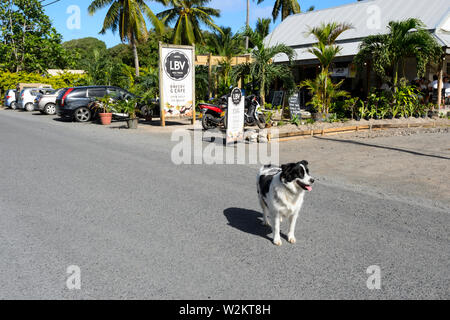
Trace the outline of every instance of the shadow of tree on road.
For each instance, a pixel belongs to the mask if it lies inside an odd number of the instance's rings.
[[[263,215],[259,212],[252,210],[245,209],[239,208],[229,208],[224,210],[224,214],[228,221],[230,226],[244,232],[262,237],[271,241],[271,239],[267,236],[273,232],[270,227],[264,225],[262,219]]]

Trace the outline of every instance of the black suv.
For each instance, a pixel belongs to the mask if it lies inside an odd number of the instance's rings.
[[[74,87],[66,88],[60,92],[56,100],[57,113],[60,117],[74,119],[78,122],[86,122],[97,117],[98,115],[95,110],[92,110],[89,106],[91,102],[107,95],[115,100],[135,98],[135,96],[122,88],[111,86],[87,86],[83,87]]]

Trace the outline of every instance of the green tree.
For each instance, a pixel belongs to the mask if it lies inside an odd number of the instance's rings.
[[[62,37],[52,25],[48,16],[44,14],[42,7],[41,1],[35,0],[2,0],[2,4],[0,7],[0,60],[3,69],[9,70],[15,72],[21,71],[36,72],[44,72],[50,68],[66,69],[72,67],[74,63],[74,57],[68,53],[61,45]]]
[[[308,29],[307,35],[313,35],[317,41],[310,49],[306,50],[316,56],[321,66],[321,72],[315,80],[309,80],[302,82],[301,86],[307,87],[313,95],[313,102],[319,110],[317,111],[322,112],[329,113],[332,100],[340,96],[345,96],[345,92],[338,90],[342,83],[337,85],[332,83],[329,74],[329,69],[336,56],[341,52],[342,48],[334,43],[343,32],[353,28],[350,24],[333,22],[328,24],[323,23],[316,27]]]
[[[136,76],[139,76],[139,60],[137,47],[137,43],[146,40],[148,37],[148,32],[145,20],[144,15],[148,17],[158,33],[162,33],[164,27],[161,22],[143,0],[94,0],[88,8],[88,12],[92,15],[98,10],[110,5],[109,9],[104,20],[103,27],[100,33],[104,34],[107,30],[111,30],[114,34],[118,29],[120,38],[122,42],[129,42],[133,52],[135,71]],[[168,0],[154,0],[166,4]]]
[[[279,44],[274,46],[268,47],[265,45],[263,36],[259,33],[254,31],[251,28],[247,28],[243,35],[248,36],[250,41],[256,46],[252,51],[252,62],[247,64],[237,65],[233,71],[232,76],[233,81],[237,82],[237,79],[242,77],[249,73],[252,75],[253,79],[259,87],[259,95],[262,103],[264,106],[266,93],[272,82],[278,79],[282,80],[285,84],[285,88],[290,89],[293,85],[293,80],[292,73],[289,66],[284,64],[276,64],[272,63],[274,57],[280,54],[286,54],[291,63],[295,54],[293,49],[283,44]]]
[[[328,73],[329,68],[332,62],[337,55],[342,51],[342,47],[335,44],[338,37],[344,32],[353,28],[352,25],[345,23],[339,23],[334,22],[326,24],[322,23],[319,27],[309,28],[307,35],[312,35],[316,38],[317,42],[312,48],[307,50],[309,52],[316,56],[320,63],[322,68],[322,72]]]
[[[76,39],[65,42],[62,44],[65,49],[72,54],[77,56],[75,63],[75,68],[77,69],[86,70],[91,61],[94,50],[97,50],[101,56],[107,56],[107,49],[106,44],[102,41],[96,38],[92,37],[85,37],[87,38]]]
[[[157,17],[162,19],[166,25],[169,25],[176,21],[172,38],[172,43],[177,44],[191,45],[196,43],[205,44],[205,39],[202,33],[201,24],[205,25],[207,28],[221,32],[221,30],[213,21],[212,17],[220,17],[220,10],[204,6],[212,0],[171,0],[171,8],[158,14]]]
[[[314,106],[318,112],[324,112],[328,114],[333,101],[341,97],[350,97],[349,93],[339,88],[344,84],[344,79],[336,84],[331,81],[329,73],[322,72],[314,79],[308,79],[303,81],[300,85],[300,87],[305,87],[309,90],[313,97],[309,104]]]
[[[264,38],[268,36],[270,32],[270,29],[271,19],[262,18],[258,18],[256,25],[255,31],[260,34],[262,38]]]
[[[399,71],[401,66],[404,76],[405,74],[405,68],[406,58],[413,57],[417,60],[417,74],[419,77],[424,75],[426,66],[429,62],[438,61],[442,53],[442,49],[438,44],[436,40],[425,27],[425,25],[418,19],[412,18],[402,21],[390,21],[388,27],[390,33],[386,34],[371,35],[365,38],[360,46],[360,50],[354,60],[361,66],[368,60],[372,60],[373,66],[378,75],[388,81],[387,73],[391,70],[393,77],[393,84],[396,89],[399,82]]]
[[[221,27],[221,32],[216,31],[216,32],[210,35],[207,41],[212,53],[219,56],[224,57],[216,70],[215,74],[219,79],[219,85],[221,88],[228,89],[230,85],[230,75],[232,68],[232,58],[237,55],[242,54],[244,51],[242,44],[242,38],[240,34],[233,34],[231,28],[227,27]]]
[[[273,20],[275,21],[278,17],[281,11],[281,19],[282,21],[292,14],[297,14],[301,12],[301,9],[299,4],[297,0],[275,0],[274,7],[272,12]],[[265,0],[258,0],[258,4],[262,3]]]
[[[87,64],[85,70],[87,73],[86,81],[87,81],[89,85],[108,85],[107,81],[106,76],[107,65],[110,64],[108,60],[106,60],[104,55],[101,54],[99,50],[95,49],[91,52],[91,58]]]

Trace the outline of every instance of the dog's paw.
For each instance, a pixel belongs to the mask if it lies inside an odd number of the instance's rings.
[[[274,245],[279,246],[283,245],[282,244],[282,243],[281,239],[277,239],[277,240],[274,239],[273,241]]]
[[[288,243],[295,244],[296,242],[296,238],[293,236],[289,236],[288,241],[290,242]]]

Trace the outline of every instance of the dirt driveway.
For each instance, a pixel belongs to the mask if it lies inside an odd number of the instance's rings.
[[[280,156],[281,162],[294,161],[305,159],[309,160],[312,172],[323,182],[330,180],[347,185],[351,188],[366,188],[386,196],[404,197],[406,201],[411,200],[423,202],[433,206],[449,208],[450,202],[450,133],[419,133],[405,136],[381,136],[373,138],[364,138],[354,134],[318,137],[308,139],[288,141],[280,144]]]

